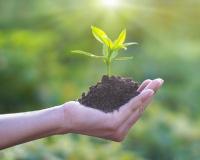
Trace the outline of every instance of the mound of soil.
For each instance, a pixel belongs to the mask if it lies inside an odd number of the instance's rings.
[[[101,110],[105,112],[111,112],[117,109],[121,106],[126,103],[133,97],[134,97],[140,93],[136,91],[138,90],[139,84],[138,83],[133,81],[131,78],[127,78],[118,76],[113,76],[109,77],[105,75],[102,78],[101,82],[98,82],[95,86],[91,86],[89,89],[88,93],[82,93],[82,98],[78,99],[79,103],[80,103],[88,107],[89,107]]]

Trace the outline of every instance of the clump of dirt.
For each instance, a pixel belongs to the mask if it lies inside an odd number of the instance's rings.
[[[132,78],[128,78],[117,76],[113,76],[109,77],[105,75],[102,78],[101,82],[98,82],[95,86],[91,86],[86,94],[84,91],[80,99],[78,99],[79,103],[80,103],[88,107],[89,107],[101,110],[105,112],[111,112],[115,110],[119,109],[119,107],[126,103],[133,97],[137,96],[140,93],[137,90],[140,84],[136,82],[131,79]]]

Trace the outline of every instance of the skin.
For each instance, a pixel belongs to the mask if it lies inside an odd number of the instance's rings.
[[[101,111],[87,107],[86,107],[75,101],[67,102],[61,105],[41,110],[30,112],[19,113],[9,114],[0,115],[0,149],[2,149],[23,143],[42,138],[54,135],[58,135],[62,134],[73,133],[97,137],[114,141],[121,142],[127,135],[130,129],[142,115],[142,114],[145,109],[150,103],[156,92],[163,84],[163,79],[156,79],[154,80],[146,80],[142,83],[138,89],[140,94],[132,99],[117,110],[111,113],[105,113]]]

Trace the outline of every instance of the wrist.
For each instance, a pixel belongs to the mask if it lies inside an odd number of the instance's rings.
[[[47,134],[47,136],[50,135],[54,135],[61,134],[63,127],[64,118],[63,111],[63,105],[59,105],[59,106],[52,107],[44,110],[44,112],[46,112],[45,116],[49,118],[46,119],[46,128],[48,125],[50,129],[49,130]]]
[[[72,111],[71,111],[73,107],[72,108],[73,102],[74,101],[69,101],[71,102],[67,102],[61,105],[54,107],[55,108],[55,112],[57,112],[57,115],[59,119],[57,125],[56,133],[54,133],[58,135],[61,134],[66,134],[71,132],[72,128]]]

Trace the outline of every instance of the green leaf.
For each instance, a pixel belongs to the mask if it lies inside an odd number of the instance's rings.
[[[114,45],[112,41],[108,38],[109,48],[112,49]]]
[[[74,53],[83,54],[84,55],[95,58],[104,58],[104,56],[98,56],[91,53],[79,50],[74,50],[70,52]]]
[[[118,54],[120,52],[117,51],[113,51],[111,54],[111,58],[110,56],[111,60],[115,58]]]
[[[135,45],[139,43],[135,42],[129,42],[131,43],[126,43],[122,44],[122,47],[120,47],[124,49],[127,50],[127,47],[131,45]]]
[[[129,60],[134,58],[132,57],[119,57],[117,58],[113,59],[115,60]]]
[[[124,29],[120,34],[116,40],[115,41],[113,47],[113,49],[118,49],[123,48],[123,44],[125,40],[126,36],[126,29]]]
[[[139,43],[135,42],[128,42],[130,43],[125,43],[123,44],[125,48],[126,47],[132,45],[137,45]]]
[[[112,41],[110,40],[104,31],[99,28],[92,26],[91,25],[92,32],[95,38],[100,42],[104,44],[109,47],[110,47]]]
[[[108,45],[107,47],[104,43],[103,48],[103,55],[106,56],[108,55],[109,50],[108,49]]]

